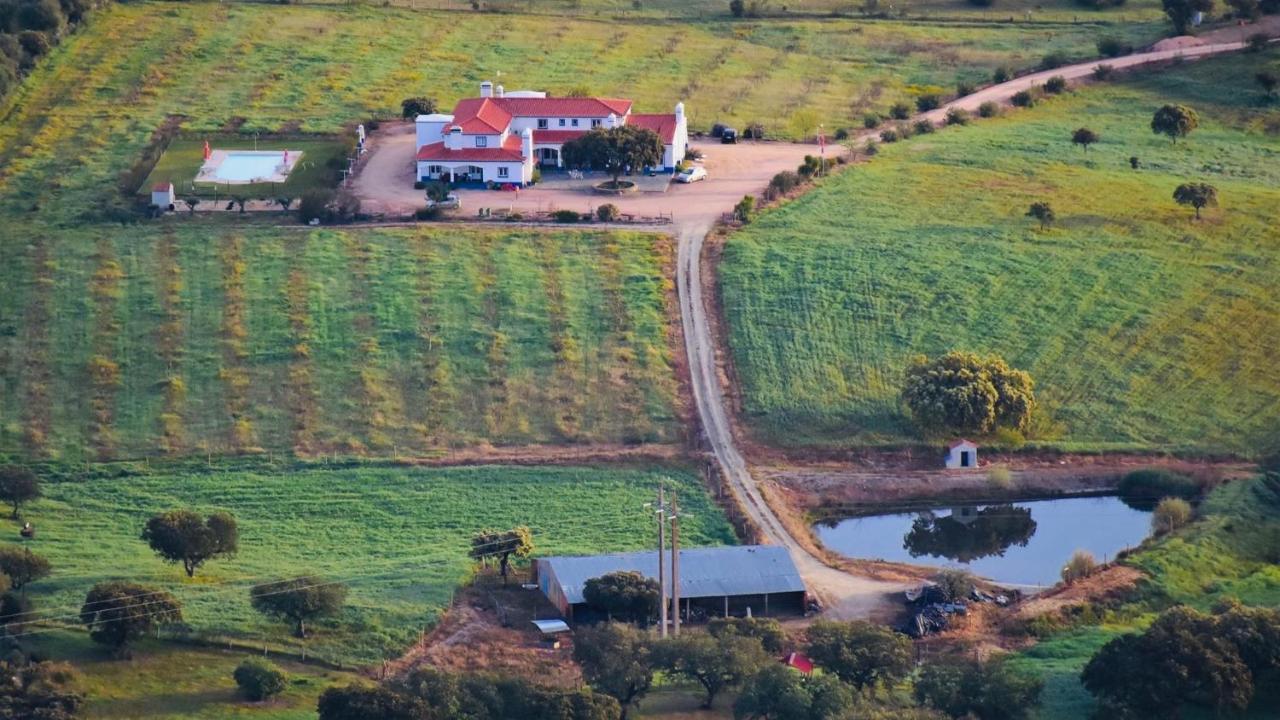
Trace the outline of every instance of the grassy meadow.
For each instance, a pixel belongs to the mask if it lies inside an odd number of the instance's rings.
[[[189,223],[181,216],[140,228],[99,227],[70,237],[42,236],[18,247],[1,269],[7,330],[0,337],[0,449],[20,455],[83,459],[272,451],[390,455],[429,453],[448,446],[533,443],[674,442],[679,434],[675,377],[668,342],[666,251],[654,236],[634,233],[546,232],[444,228],[353,230],[238,228]]]
[[[697,476],[682,470],[574,467],[540,468],[473,467],[444,469],[389,467],[277,470],[250,464],[239,470],[116,473],[105,467],[90,479],[75,478],[48,483],[45,498],[23,511],[39,530],[30,547],[53,562],[54,574],[28,588],[42,617],[54,625],[72,623],[85,594],[94,583],[109,579],[126,579],[169,589],[183,602],[185,619],[198,638],[300,649],[284,625],[265,619],[249,607],[248,587],[267,580],[312,573],[350,586],[346,609],[338,621],[323,624],[307,642],[308,655],[346,664],[364,664],[395,656],[433,622],[458,585],[470,576],[469,538],[477,530],[527,525],[532,529],[538,555],[575,554],[643,549],[652,544],[652,517],[642,506],[651,500],[662,477],[676,490],[690,517],[680,527],[688,546],[734,543],[729,524],[704,491]],[[155,512],[178,507],[232,512],[240,523],[240,551],[233,559],[212,561],[189,580],[180,566],[165,564],[138,538],[145,521]]]
[[[1254,453],[1272,445],[1280,412],[1280,374],[1274,361],[1280,335],[1280,239],[1274,227],[1280,200],[1280,104],[1267,102],[1252,80],[1258,67],[1280,68],[1280,53],[1274,50],[1193,64],[1079,90],[1024,110],[880,147],[879,154],[730,236],[719,272],[747,423],[766,441],[783,445],[896,444],[917,439],[897,397],[909,357],[963,349],[999,354],[1032,374],[1042,408],[1033,440],[1068,449],[1132,449]],[[1153,110],[1172,101],[1197,108],[1202,126],[1176,145],[1148,128]],[[1222,207],[1207,209],[1201,222],[1171,200],[1174,188],[1187,181],[1210,182],[1219,189]],[[1030,203],[1049,200],[1059,219],[1046,231],[1025,215]],[[1101,133],[1102,141],[1085,152],[1070,142],[1073,130],[1083,125]]]

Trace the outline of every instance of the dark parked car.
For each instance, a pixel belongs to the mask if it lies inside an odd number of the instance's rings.
[[[736,129],[732,128],[725,128],[721,136],[721,144],[736,144],[738,140],[738,133]]]

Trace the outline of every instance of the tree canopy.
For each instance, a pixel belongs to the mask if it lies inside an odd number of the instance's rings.
[[[653,664],[671,675],[685,678],[702,686],[705,692],[703,708],[710,709],[718,695],[727,688],[741,685],[747,678],[772,661],[758,638],[732,633],[715,636],[704,634],[688,634],[659,641],[652,649]]]
[[[1120,717],[1177,717],[1182,708],[1192,706],[1207,708],[1220,715],[1244,712],[1254,700],[1255,680],[1280,670],[1280,609],[1249,609],[1236,604],[1230,604],[1217,615],[1207,615],[1186,607],[1176,607],[1162,613],[1144,633],[1122,635],[1103,646],[1086,665],[1080,677],[1085,687],[1099,699],[1102,710]]]
[[[849,688],[832,675],[805,677],[790,668],[777,663],[767,665],[746,682],[733,707],[735,720],[833,720],[844,717],[853,706],[853,695]]]
[[[953,351],[932,360],[918,355],[908,367],[902,396],[916,423],[929,432],[956,434],[988,434],[999,427],[1023,432],[1028,428],[1035,405],[1032,378],[1025,372],[1011,368],[998,356],[982,356],[967,352]]]
[[[7,545],[0,547],[0,572],[9,579],[12,589],[20,590],[30,583],[48,576],[51,571],[51,565],[48,560],[24,547]]]
[[[622,709],[622,718],[626,717],[629,708],[651,689],[653,681],[653,669],[650,662],[650,651],[646,635],[632,626],[613,622],[577,631],[574,644],[574,657],[581,667],[584,678],[593,689],[615,698]]]
[[[402,113],[402,119],[411,119],[415,118],[419,115],[429,115],[437,112],[437,106],[434,99],[425,97],[413,97],[404,99],[401,103]]]
[[[808,630],[808,655],[817,665],[859,690],[893,684],[910,674],[912,667],[912,643],[907,637],[881,625],[863,621],[841,622],[819,621]]]
[[[470,555],[473,559],[484,561],[493,558],[499,558],[500,573],[505,582],[509,573],[511,555],[522,559],[528,557],[535,549],[530,530],[525,526],[519,526],[506,531],[484,530],[472,536]]]
[[[181,563],[188,577],[193,577],[198,567],[210,559],[234,555],[238,548],[238,526],[233,516],[225,512],[214,513],[205,518],[190,510],[173,510],[154,516],[148,520],[141,537],[161,557],[170,563]]]
[[[664,149],[661,139],[652,130],[630,125],[623,125],[613,128],[596,128],[562,145],[562,160],[571,167],[587,167],[604,170],[612,176],[614,184],[627,167],[637,170],[651,166],[657,166],[662,162]]]
[[[1055,212],[1049,202],[1043,201],[1039,201],[1031,204],[1026,214],[1027,217],[1032,217],[1038,221],[1042,230],[1047,228],[1053,223],[1056,218]]]
[[[746,618],[728,617],[724,618],[712,618],[708,624],[708,632],[713,636],[718,637],[735,634],[759,639],[765,651],[771,654],[777,654],[782,652],[787,642],[787,636],[778,620],[771,618],[754,617]]]
[[[318,618],[336,615],[341,610],[346,598],[347,588],[344,584],[336,582],[326,582],[315,576],[302,576],[296,578],[260,584],[253,587],[250,592],[251,605],[261,613],[287,621],[293,625],[296,637],[306,638],[306,623]]]
[[[88,627],[91,638],[96,642],[113,647],[118,655],[125,656],[132,641],[161,625],[182,622],[181,604],[169,592],[123,581],[110,581],[96,584],[88,593],[80,613],[80,622]]]
[[[1090,145],[1100,141],[1100,135],[1096,132],[1089,128],[1082,127],[1075,130],[1072,135],[1072,142],[1083,147],[1087,154]]]
[[[596,610],[607,614],[610,618],[632,622],[648,623],[659,609],[660,588],[657,581],[634,571],[618,571],[587,580],[584,584],[583,596],[589,606]]]
[[[915,684],[914,691],[917,699],[955,718],[975,717],[984,720],[1027,720],[1039,703],[1044,682],[1039,678],[1016,670],[1005,661],[995,660],[979,663],[972,660],[955,659],[938,661],[926,664]]]
[[[1199,115],[1193,108],[1184,105],[1166,104],[1160,108],[1154,113],[1151,123],[1151,128],[1154,133],[1169,136],[1175,144],[1178,138],[1188,136],[1199,124]]]
[[[1185,183],[1177,187],[1172,195],[1177,204],[1193,206],[1195,213],[1195,218],[1200,220],[1202,207],[1213,207],[1218,205],[1218,194],[1215,186],[1205,183]]]
[[[41,489],[39,480],[35,473],[28,468],[9,465],[0,468],[0,501],[12,504],[12,518],[16,520],[19,516],[20,505],[40,497]]]
[[[1213,9],[1215,0],[1162,0],[1165,13],[1173,24],[1176,35],[1186,35],[1190,24],[1196,13],[1200,12],[1207,13]]]

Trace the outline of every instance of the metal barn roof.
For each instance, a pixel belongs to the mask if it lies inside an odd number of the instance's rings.
[[[680,580],[680,594],[682,598],[695,598],[803,592],[805,587],[788,552],[783,547],[757,545],[682,549],[679,554]],[[575,556],[539,558],[538,562],[550,565],[568,603],[575,604],[584,602],[582,591],[587,580],[618,571],[636,571],[650,578],[658,578],[657,551],[591,556]]]

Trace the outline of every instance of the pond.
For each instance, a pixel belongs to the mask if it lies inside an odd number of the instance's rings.
[[[1088,550],[1101,562],[1114,557],[1121,550],[1137,546],[1149,533],[1150,513],[1131,508],[1115,496],[1101,497],[1079,497],[983,505],[936,507],[920,511],[893,513],[821,522],[814,531],[826,547],[850,557],[964,568],[997,582],[1012,585],[1051,585],[1058,582],[1061,568],[1077,549]]]

